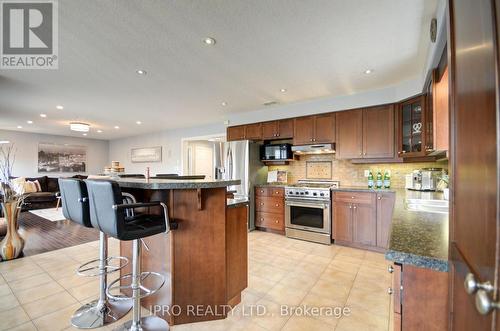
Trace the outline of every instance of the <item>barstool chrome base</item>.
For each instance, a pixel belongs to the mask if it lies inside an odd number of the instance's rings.
[[[132,301],[123,301],[109,300],[103,304],[99,304],[99,300],[95,300],[82,306],[75,312],[71,319],[71,325],[77,328],[88,329],[101,327],[117,321],[128,313],[132,307]]]
[[[132,327],[132,322],[134,321],[129,321],[114,330],[115,331],[168,331],[169,327],[168,323],[164,320],[156,316],[148,316],[140,318],[140,325]]]

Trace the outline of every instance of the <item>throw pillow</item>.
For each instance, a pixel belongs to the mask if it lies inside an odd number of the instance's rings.
[[[35,183],[36,188],[36,192],[41,192],[42,190],[40,182],[37,180],[33,181],[34,185]]]
[[[24,194],[25,184],[26,181],[24,177],[19,177],[11,180],[12,188],[17,194]]]
[[[37,188],[34,182],[30,181],[26,181],[24,185],[24,192],[25,194],[29,193],[33,193],[37,192]]]

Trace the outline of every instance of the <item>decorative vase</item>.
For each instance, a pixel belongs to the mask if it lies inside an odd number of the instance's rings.
[[[4,215],[7,225],[7,231],[5,236],[0,243],[0,255],[3,260],[11,260],[17,258],[22,253],[24,246],[24,240],[19,234],[17,230],[18,228],[18,219],[20,208],[18,208],[19,204],[19,199],[14,201],[1,203]]]

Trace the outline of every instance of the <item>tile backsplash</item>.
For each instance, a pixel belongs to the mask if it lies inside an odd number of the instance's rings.
[[[269,166],[269,170],[284,170],[288,172],[288,183],[295,183],[299,179],[318,179],[313,177],[317,177],[324,179],[339,180],[341,186],[367,186],[367,179],[364,175],[364,170],[371,170],[375,176],[378,171],[384,172],[389,169],[391,173],[391,187],[396,188],[405,188],[405,175],[416,169],[431,167],[438,168],[448,169],[448,161],[438,162],[403,163],[367,164],[354,164],[347,160],[337,160],[334,154],[323,154],[321,155],[302,155],[299,160],[293,161],[288,165],[274,166]],[[319,166],[323,166],[329,168],[331,163],[331,178],[325,178],[325,173],[329,173],[329,169],[322,170]]]

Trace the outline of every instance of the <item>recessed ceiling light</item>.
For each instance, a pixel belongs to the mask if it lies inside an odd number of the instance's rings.
[[[137,74],[141,75],[145,75],[148,73],[144,70],[140,69],[136,71]]]
[[[41,119],[42,118],[46,118],[47,116],[48,115],[41,113],[43,114],[40,114]]]
[[[18,129],[22,129],[24,127],[20,126],[17,126]]]
[[[84,133],[81,135],[86,136],[87,136],[87,133]]]
[[[102,133],[104,131],[100,130],[97,130],[98,133]]]
[[[373,71],[373,69],[367,69],[363,72],[366,74],[371,74]]]
[[[56,109],[61,110],[65,108],[61,105],[57,105],[56,108]]]
[[[119,129],[121,127],[117,126],[114,126],[114,129]]]
[[[288,90],[285,89],[284,88],[280,89],[281,92],[284,93]]]
[[[88,132],[90,129],[90,125],[86,123],[78,122],[71,122],[70,124],[70,128],[72,131],[83,132]]]
[[[204,43],[207,45],[212,45],[216,44],[216,40],[215,39],[211,37],[208,37],[204,39]]]
[[[222,102],[221,105],[223,106],[227,106],[227,102]]]
[[[138,125],[141,125],[143,123],[140,121],[136,121],[137,126]]]
[[[10,142],[11,141],[5,140],[0,140],[0,144],[9,144]]]
[[[28,119],[27,124],[33,124],[33,121],[29,120]]]

